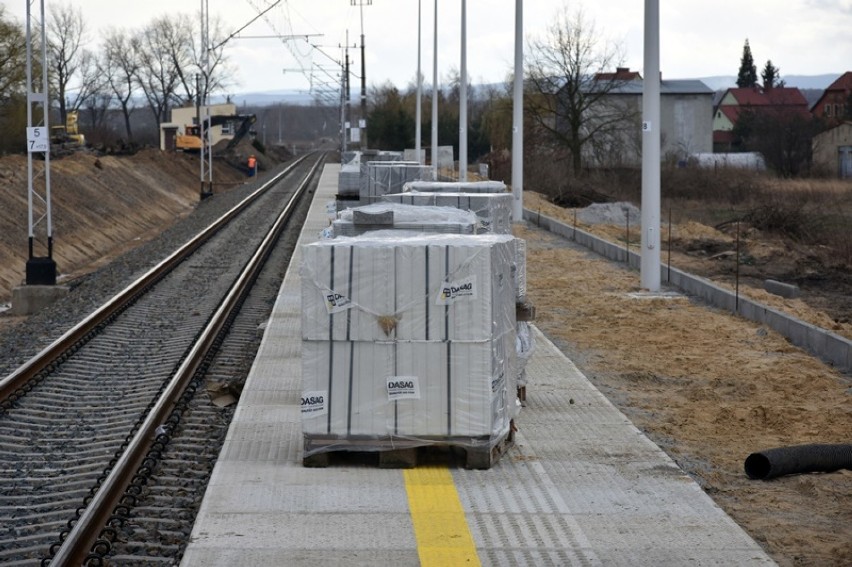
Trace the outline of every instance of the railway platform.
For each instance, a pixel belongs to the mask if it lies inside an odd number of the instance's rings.
[[[682,565],[775,565],[765,552],[661,450],[628,421],[545,336],[535,330],[536,348],[527,366],[527,400],[517,419],[514,445],[489,470],[469,470],[442,462],[422,463],[412,469],[385,469],[354,460],[319,469],[302,466],[301,398],[301,301],[298,250],[288,270],[197,518],[182,566],[281,565]],[[303,243],[317,239],[328,221],[325,205],[335,197],[339,164],[326,165],[301,237]]]

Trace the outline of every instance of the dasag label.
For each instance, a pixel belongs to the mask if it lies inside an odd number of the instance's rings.
[[[327,391],[310,391],[302,393],[301,402],[301,413],[303,417],[315,417],[327,414]]]
[[[392,376],[387,378],[387,383],[388,401],[395,401],[407,399],[420,399],[420,391],[418,377],[414,376]]]
[[[352,307],[353,305],[350,299],[346,296],[327,290],[324,295],[326,307],[329,314],[337,313],[343,311]]]
[[[436,305],[450,305],[458,301],[469,300],[474,300],[477,296],[476,276],[472,275],[467,278],[453,281],[445,281],[442,286],[437,298]]]

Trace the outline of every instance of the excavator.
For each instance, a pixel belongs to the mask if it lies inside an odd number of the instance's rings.
[[[70,153],[73,150],[85,147],[85,136],[78,129],[78,111],[68,111],[66,115],[66,125],[51,126],[51,151],[56,154]]]
[[[216,115],[210,116],[210,126],[221,125],[230,122],[236,122],[240,125],[237,126],[233,137],[229,142],[225,149],[230,149],[237,145],[244,136],[249,133],[251,127],[256,121],[256,115],[252,114],[240,115]],[[183,134],[177,134],[175,140],[175,149],[180,151],[189,152],[199,152],[201,148],[201,127],[198,125],[185,125]]]

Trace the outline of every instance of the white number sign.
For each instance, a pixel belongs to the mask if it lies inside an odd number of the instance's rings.
[[[50,142],[46,127],[27,127],[27,148],[29,153],[38,152],[49,152],[49,148]]]

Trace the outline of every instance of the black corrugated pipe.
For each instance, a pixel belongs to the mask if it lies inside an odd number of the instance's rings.
[[[768,480],[777,477],[789,474],[797,474],[815,472],[832,472],[842,469],[852,470],[852,444],[810,444],[804,445],[776,448],[750,454],[746,459],[744,465],[745,471],[750,479]]]

